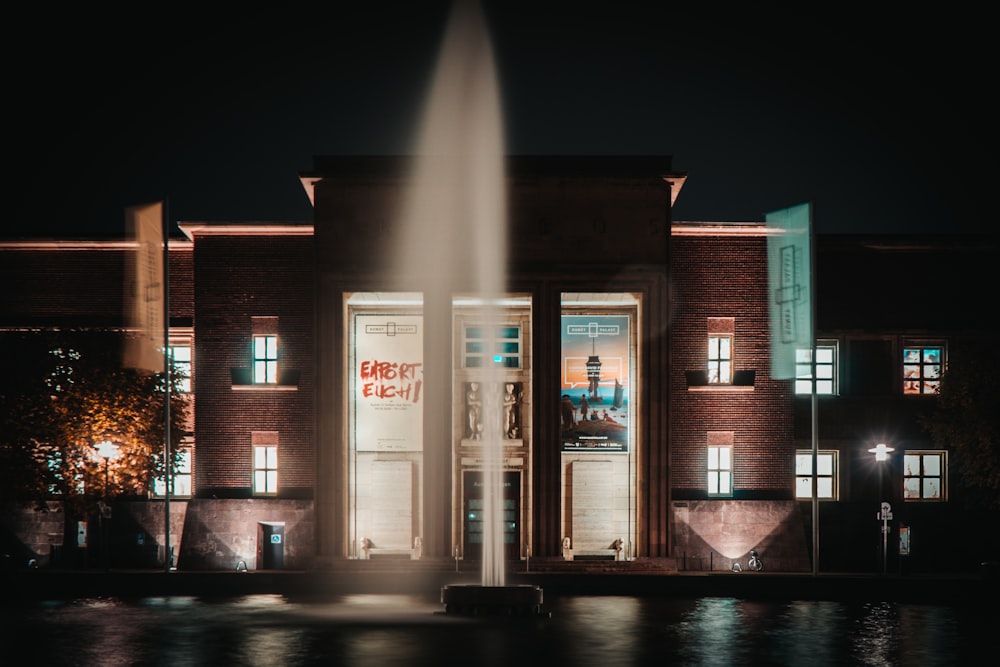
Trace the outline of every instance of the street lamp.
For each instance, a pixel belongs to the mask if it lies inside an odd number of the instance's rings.
[[[883,500],[883,484],[882,480],[883,474],[883,464],[888,458],[888,454],[895,449],[883,443],[879,443],[874,447],[867,450],[875,455],[876,464],[878,465],[878,497],[880,504],[880,510],[876,518],[882,521],[882,542],[881,546],[882,564],[882,574],[885,575],[887,568],[887,544],[889,528],[888,521],[892,519],[891,507],[889,503]]]
[[[103,497],[106,499],[108,495],[109,477],[109,461],[117,458],[119,454],[119,447],[111,442],[106,440],[94,446],[98,456],[104,460],[104,466],[105,480]]]
[[[104,518],[110,519],[110,508],[106,502],[108,496],[109,480],[109,464],[111,460],[116,459],[119,455],[120,451],[118,446],[107,440],[95,445],[95,449],[98,456],[104,460],[104,485],[103,496],[100,506],[100,519],[105,566],[108,562],[108,534],[107,523]]]

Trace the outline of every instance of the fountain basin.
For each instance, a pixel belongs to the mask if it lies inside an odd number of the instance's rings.
[[[543,592],[541,586],[533,585],[492,586],[471,584],[445,585],[441,591],[441,601],[444,605],[446,614],[470,616],[540,616],[543,599]]]

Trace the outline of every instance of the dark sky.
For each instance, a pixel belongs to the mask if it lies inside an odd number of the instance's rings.
[[[675,220],[758,221],[769,211],[812,200],[818,233],[985,232],[985,200],[995,181],[992,81],[988,20],[968,14],[863,9],[837,4],[778,17],[761,15],[760,4],[732,13],[678,9],[671,3],[485,1],[502,84],[508,151],[513,154],[668,154],[690,176],[673,212]],[[124,232],[124,207],[166,199],[171,221],[311,220],[311,210],[297,178],[317,155],[409,154],[450,5],[436,1],[330,4],[297,10],[242,6],[231,14],[143,4],[143,16],[100,12],[95,6],[22,10],[5,45],[8,181],[15,206],[3,223],[3,237],[118,236]]]

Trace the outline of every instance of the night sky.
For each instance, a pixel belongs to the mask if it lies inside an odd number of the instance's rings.
[[[493,32],[510,154],[672,155],[674,168],[689,175],[674,211],[674,220],[761,221],[766,212],[812,200],[817,233],[986,232],[985,201],[994,184],[992,82],[986,17],[831,5],[829,9],[799,8],[790,15],[759,15],[760,8],[695,12],[665,3],[484,1],[484,10]],[[115,237],[124,234],[124,207],[166,199],[171,221],[309,221],[312,212],[297,177],[317,155],[409,154],[450,5],[439,0],[399,3],[331,3],[308,9],[238,6],[231,15],[143,4],[142,15],[114,14],[94,5],[22,10],[5,41],[8,181],[14,206],[3,219],[2,235],[8,237]]]

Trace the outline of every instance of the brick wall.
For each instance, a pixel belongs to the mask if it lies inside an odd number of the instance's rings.
[[[761,233],[743,235],[705,236],[675,236],[672,241],[671,270],[674,304],[671,332],[671,421],[672,484],[673,498],[706,498],[707,435],[708,431],[733,431],[733,498],[790,499],[793,492],[794,458],[791,382],[770,380],[770,366],[766,239]],[[706,369],[708,318],[734,318],[734,371],[751,370],[756,373],[752,389],[689,389],[684,371]]]
[[[0,325],[17,327],[28,326],[121,327],[124,321],[123,304],[126,254],[134,250],[133,245],[123,242],[50,242],[0,244],[0,279],[6,287],[0,294]],[[170,263],[170,302],[172,322],[188,326],[193,312],[192,291],[192,246],[188,241],[171,242]]]
[[[311,236],[251,236],[209,236],[196,238],[195,261],[196,338],[195,343],[195,378],[197,439],[196,492],[199,497],[248,497],[252,492],[252,431],[278,431],[279,497],[311,498],[316,478],[314,445],[313,246]],[[276,317],[279,342],[278,363],[282,381],[279,387],[250,387],[234,381],[233,369],[248,373],[252,367],[252,317]]]

